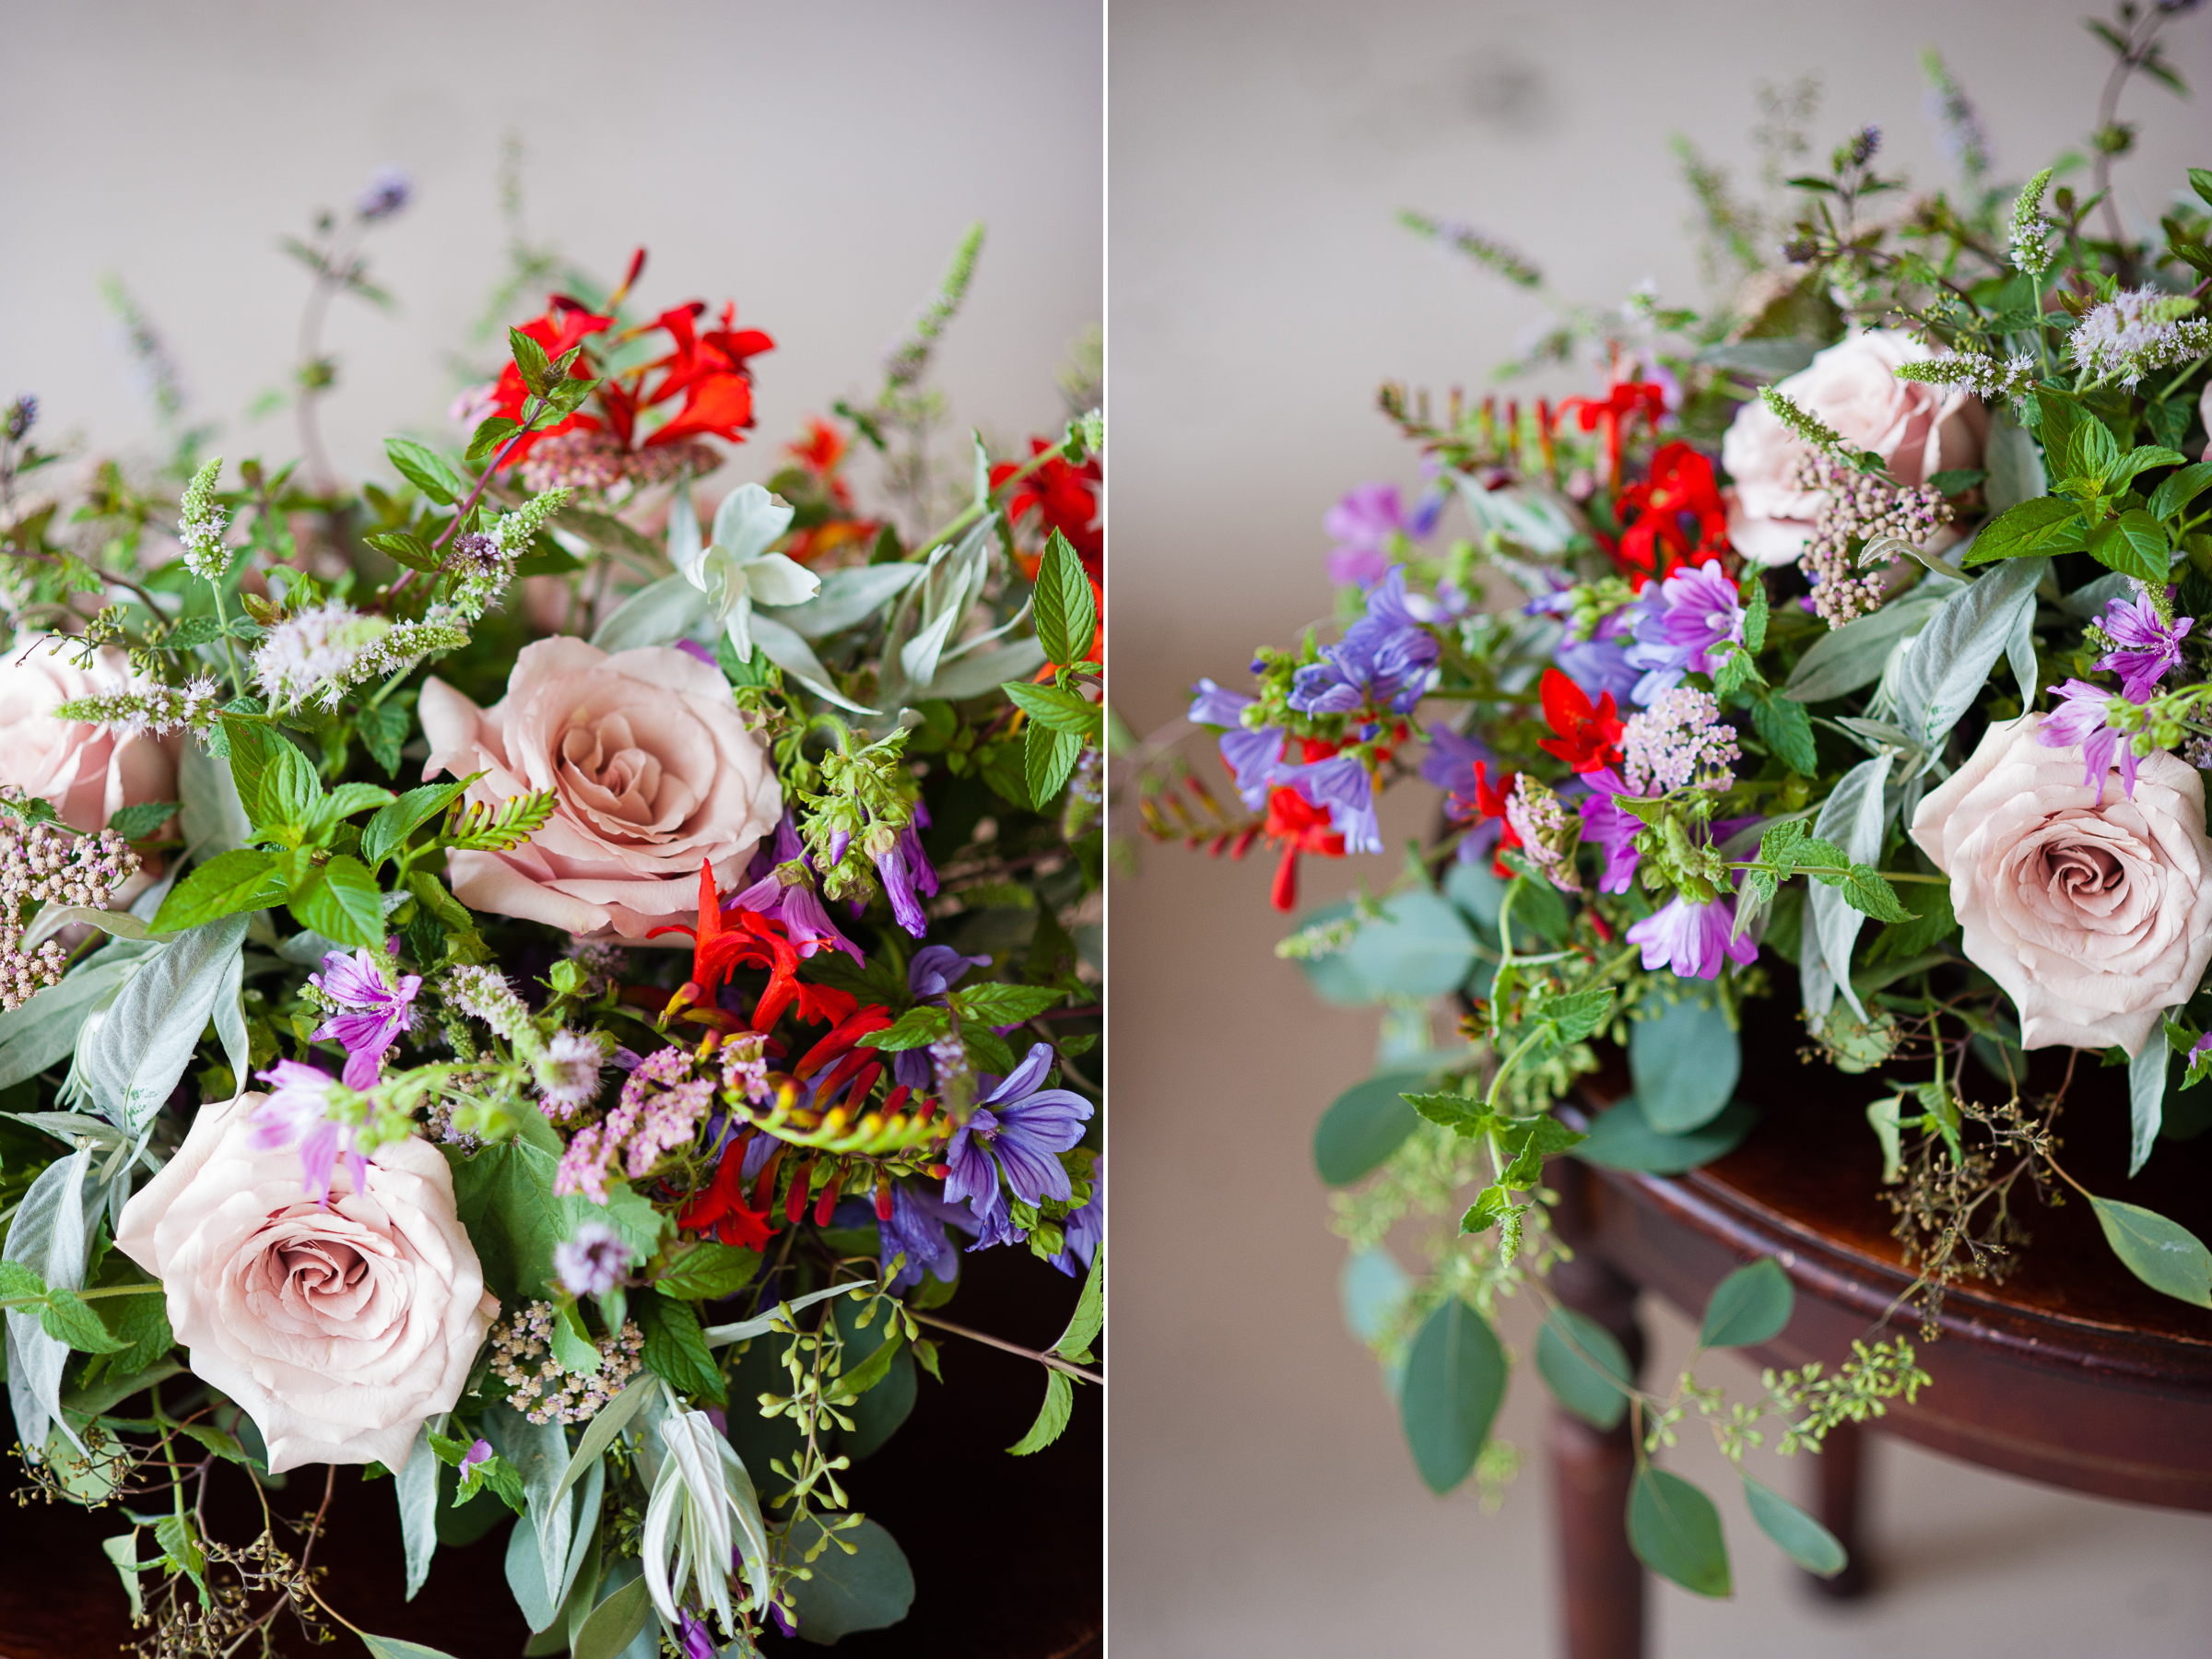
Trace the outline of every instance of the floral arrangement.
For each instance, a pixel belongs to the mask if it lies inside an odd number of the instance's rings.
[[[1510,1477],[1515,1453],[1488,1435],[1510,1363],[1492,1324],[1499,1299],[1526,1292],[1546,1308],[1535,1365],[1563,1407],[1607,1430],[1630,1418],[1639,1457],[1627,1526],[1646,1564],[1700,1593],[1727,1594],[1729,1559],[1711,1499],[1653,1461],[1692,1418],[1738,1464],[1765,1440],[1788,1453],[1929,1384],[1910,1340],[1885,1335],[1837,1370],[1769,1373],[1761,1398],[1733,1401],[1687,1371],[1670,1394],[1641,1390],[1615,1336],[1550,1296],[1549,1157],[1674,1174],[1732,1150],[1759,1115],[1738,1093],[1742,1024],[1801,1011],[1806,1059],[1866,1078],[1865,1132],[1877,1139],[1927,1341],[1946,1286],[2009,1272],[2028,1242],[2019,1214],[2030,1192],[2085,1198],[2121,1263],[2162,1293],[2212,1308],[2212,1251],[2178,1222],[2076,1182],[2053,1130],[2078,1073],[2124,1066],[2126,1121],[2085,1112],[2074,1133],[2127,1145],[2130,1169],[2211,1124],[2212,1020],[2206,617],[2212,614],[2212,171],[2192,169],[2155,227],[2128,222],[2109,186],[2135,131],[2115,112],[2134,76],[2179,87],[2159,37],[2180,6],[2127,6],[2092,28],[2114,56],[2089,148],[2006,186],[1966,94],[1932,55],[1930,106],[1960,172],[1955,188],[1919,193],[1878,171],[1881,134],[1863,127],[1813,162],[1810,86],[1767,95],[1768,198],[1749,199],[1685,146],[1720,301],[1678,308],[1645,288],[1612,310],[1566,304],[1528,260],[1470,227],[1408,213],[1411,229],[1554,303],[1559,319],[1512,372],[1593,364],[1585,395],[1447,402],[1385,385],[1381,408],[1420,450],[1424,479],[1411,506],[1395,484],[1363,486],[1328,513],[1336,625],[1254,655],[1249,690],[1200,681],[1188,716],[1217,737],[1226,789],[1161,745],[1137,769],[1139,808],[1152,834],[1230,854],[1276,849],[1275,906],[1295,910],[1300,861],[1384,854],[1377,800],[1391,785],[1425,783],[1441,809],[1382,892],[1312,912],[1280,947],[1327,999],[1384,1008],[1376,1074],[1327,1108],[1313,1147],[1352,1253],[1343,1285],[1349,1322],[1382,1359],[1417,1466],[1435,1490]],[[1705,1315],[1702,1347],[1760,1344],[1790,1317],[1789,1279],[1766,1261],[1724,1281]],[[1746,1470],[1752,1516],[1801,1565],[1830,1574],[1845,1563],[1833,1535]],[[1607,1041],[1625,1051],[1633,1093],[1594,1115],[1574,1092]],[[1438,1004],[1466,1042],[1434,1041]]]
[[[9,405],[0,442],[0,1088],[6,1382],[29,1494],[121,1510],[112,1558],[147,1656],[269,1652],[281,1618],[357,1630],[372,1654],[434,1653],[359,1629],[375,1610],[329,1606],[314,1558],[340,1465],[364,1465],[397,1493],[410,1599],[439,1550],[509,1525],[505,1578],[543,1653],[749,1654],[771,1630],[821,1642],[901,1618],[914,1586],[896,1540],[863,1512],[866,1457],[912,1408],[918,1371],[958,1383],[951,1335],[1030,1351],[946,1320],[966,1251],[1018,1246],[1077,1310],[1041,1365],[1043,1406],[1015,1454],[1051,1443],[1096,1371],[1103,1283],[1099,1067],[1102,541],[1096,373],[1077,363],[1065,430],[1002,457],[977,441],[950,473],[930,453],[944,405],[925,376],[975,266],[981,229],[886,359],[882,390],[811,423],[769,483],[700,491],[756,424],[756,363],[774,344],[723,305],[641,306],[641,250],[611,290],[518,243],[516,283],[561,282],[541,312],[505,330],[506,359],[455,403],[455,431],[387,441],[388,474],[349,483],[332,471],[316,424],[336,369],[312,347],[324,308],[347,294],[376,300],[362,245],[408,198],[388,174],[292,250],[312,271],[308,351],[292,394],[303,460],[285,466],[205,455],[151,324],[122,299],[175,452],[152,467],[45,446],[33,397]],[[210,1483],[250,1481],[269,1524],[252,1541],[210,1527]],[[854,452],[880,457],[886,504],[862,508]],[[277,1514],[306,1474],[309,1512]]]

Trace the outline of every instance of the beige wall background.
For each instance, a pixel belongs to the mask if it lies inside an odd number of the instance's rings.
[[[991,234],[967,308],[937,359],[958,433],[972,423],[1010,442],[1064,418],[1053,379],[1079,332],[1101,320],[1102,8],[1098,0],[846,0],[833,6],[747,0],[384,0],[373,6],[326,0],[0,0],[0,105],[8,111],[7,160],[0,180],[0,397],[36,391],[52,427],[112,445],[147,441],[152,425],[126,375],[97,281],[114,273],[158,325],[224,453],[296,453],[290,414],[248,422],[247,406],[287,376],[309,275],[274,247],[280,234],[305,234],[315,207],[345,208],[375,168],[394,162],[415,177],[415,204],[371,238],[371,274],[399,299],[396,314],[341,300],[324,337],[342,366],[324,427],[341,469],[382,468],[381,436],[407,425],[440,428],[456,384],[451,354],[491,359],[468,335],[504,265],[497,177],[503,132],[523,133],[530,234],[611,282],[639,242],[652,251],[638,299],[654,306],[735,298],[740,324],[771,332],[778,349],[756,362],[758,430],[717,484],[766,476],[806,415],[878,386],[877,356],[932,290],[971,222],[987,220]]]
[[[1544,313],[1538,302],[1417,241],[1391,222],[1401,206],[1466,218],[1531,255],[1570,297],[1612,302],[1648,276],[1668,298],[1699,293],[1668,134],[1680,131],[1749,182],[1755,81],[1821,76],[1820,145],[1869,120],[1885,129],[1887,159],[1924,181],[1946,175],[1922,107],[1919,49],[1938,45],[1980,105],[2005,176],[2021,180],[2089,128],[2104,66],[2072,0],[1865,0],[1857,6],[1594,0],[1542,6],[1417,0],[1115,0],[1112,53],[1111,347],[1115,432],[1115,700],[1139,732],[1172,723],[1199,674],[1233,681],[1254,642],[1285,641],[1328,608],[1321,515],[1345,488],[1371,478],[1416,483],[1415,457],[1371,408],[1379,381],[1477,387]],[[1343,1331],[1335,1285],[1342,1254],[1306,1149],[1320,1108],[1369,1068],[1373,1017],[1319,1005],[1268,948],[1282,930],[1265,902],[1269,871],[1152,847],[1114,894],[1116,1372],[1112,1453],[1112,1630],[1123,1653],[1143,1659],[1547,1653],[1556,1639],[1540,1384],[1517,1378],[1499,1430],[1527,1459],[1501,1512],[1485,1515],[1471,1490],[1437,1500],[1415,1477],[1372,1361]],[[1738,1508],[1726,1511],[1739,1592],[1732,1606],[1657,1589],[1657,1654],[2206,1653],[2212,1619],[2206,1520],[2072,1499],[1882,1443],[1870,1474],[1883,1594],[1850,1609],[1814,1606]],[[2212,161],[2206,107],[2139,88],[2121,113],[2144,124],[2143,151],[2118,176],[2130,212],[2148,213],[2184,164]],[[2174,59],[2212,97],[2212,18],[2173,27]],[[1653,1368],[1679,1366],[1688,1332],[1657,1310]],[[1324,900],[1352,874],[1307,864],[1308,897]],[[1721,1472],[1686,1442],[1681,1469],[1719,1493]],[[1394,833],[1421,830],[1428,805],[1406,801]],[[1524,1350],[1533,1332],[1516,1309],[1505,1335]],[[1753,1381],[1709,1361],[1708,1381]]]

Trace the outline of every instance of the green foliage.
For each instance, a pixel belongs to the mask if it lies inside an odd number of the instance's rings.
[[[1752,1347],[1771,1340],[1786,1327],[1794,1309],[1794,1292],[1785,1273],[1773,1258],[1763,1258],[1726,1276],[1710,1296],[1700,1333],[1700,1347]]]
[[[2163,1293],[2201,1307],[2212,1307],[2212,1252],[2193,1233],[2164,1217],[2139,1206],[2092,1195],[2088,1198],[2109,1244],[2124,1265],[2142,1281]]]
[[[682,1394],[720,1403],[725,1395],[725,1382],[704,1338],[697,1314],[686,1304],[648,1290],[633,1294],[629,1307],[644,1334],[643,1362],[647,1370],[659,1376]]]
[[[1652,1126],[1663,1134],[1679,1135],[1702,1127],[1719,1114],[1733,1097],[1741,1070],[1741,1041],[1720,1007],[1702,998],[1687,997],[1630,1026],[1629,1055],[1636,1099]]]
[[[1050,533],[1039,567],[1033,592],[1037,634],[1050,664],[1064,665],[1075,664],[1088,654],[1097,626],[1097,613],[1090,585],[1077,555],[1057,528]]]
[[[1822,1578],[1832,1578],[1849,1563],[1843,1546],[1821,1523],[1750,1476],[1741,1474],[1747,1502],[1755,1523],[1797,1566]]]
[[[1313,1154],[1316,1170],[1324,1183],[1338,1187],[1360,1180],[1387,1159],[1416,1126],[1420,1117],[1403,1091],[1425,1080],[1426,1074],[1402,1073],[1371,1077],[1343,1092],[1324,1114],[1314,1132]]]
[[[757,1251],[705,1241],[688,1245],[672,1256],[653,1280],[653,1288],[664,1295],[688,1301],[717,1300],[735,1294],[757,1277],[763,1259]]]
[[[1625,1352],[1612,1334],[1587,1316],[1565,1306],[1554,1305],[1537,1336],[1535,1357],[1537,1371],[1560,1406],[1602,1430],[1613,1430],[1626,1413],[1634,1379]]]
[[[1696,1594],[1720,1599],[1732,1594],[1730,1570],[1720,1517],[1710,1499],[1689,1481],[1647,1464],[1640,1464],[1631,1486],[1627,1520],[1631,1548],[1648,1569]]]
[[[1682,1135],[1667,1135],[1653,1125],[1638,1100],[1632,1094],[1601,1114],[1593,1124],[1589,1136],[1573,1150],[1576,1157],[1601,1167],[1659,1175],[1678,1174],[1722,1158],[1739,1145],[1758,1121],[1757,1111],[1742,1100],[1734,1101],[1701,1127]]]
[[[1437,1306],[1425,1321],[1409,1352],[1400,1392],[1401,1422],[1418,1473],[1431,1490],[1441,1495],[1457,1488],[1473,1470],[1502,1397],[1507,1376],[1505,1354],[1487,1320],[1463,1300],[1453,1296]]]

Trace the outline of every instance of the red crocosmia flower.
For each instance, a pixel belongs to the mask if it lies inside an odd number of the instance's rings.
[[[1654,428],[1665,410],[1665,389],[1657,382],[1620,382],[1612,386],[1606,399],[1596,400],[1577,397],[1562,400],[1556,412],[1562,417],[1571,409],[1576,410],[1580,428],[1586,432],[1603,425],[1610,486],[1617,492],[1620,486],[1623,422],[1641,412]]]
[[[1097,524],[1099,510],[1096,488],[1103,476],[1095,457],[1075,466],[1056,458],[1045,463],[1021,481],[1005,504],[1009,522],[1018,523],[1032,511],[1040,514],[1045,531],[1056,529],[1065,536],[1094,579],[1102,579],[1103,526]],[[989,480],[994,491],[1019,469],[1017,463],[1005,463],[992,468]],[[1030,439],[1032,457],[1052,447],[1047,439]]]
[[[1613,553],[1616,562],[1638,590],[1651,580],[1667,576],[1683,565],[1708,562],[1730,551],[1726,532],[1726,510],[1711,460],[1684,442],[1665,444],[1653,454],[1646,480],[1622,489],[1615,509],[1626,526]]]
[[[756,1210],[746,1206],[743,1182],[746,1141],[741,1139],[727,1147],[710,1184],[697,1193],[677,1217],[679,1229],[688,1231],[712,1231],[723,1243],[763,1251],[771,1239],[773,1219],[767,1209]]]
[[[1472,800],[1454,794],[1448,798],[1448,809],[1453,817],[1463,822],[1498,821],[1500,828],[1500,840],[1492,867],[1494,875],[1509,880],[1515,874],[1503,859],[1505,851],[1524,845],[1505,814],[1506,804],[1516,785],[1518,773],[1502,771],[1494,785],[1488,779],[1488,762],[1478,759],[1474,762],[1475,792]]]
[[[1556,668],[1547,668],[1540,684],[1540,698],[1547,720],[1559,736],[1539,741],[1539,747],[1570,764],[1578,774],[1618,764],[1621,757],[1618,746],[1624,731],[1624,724],[1618,717],[1611,692],[1605,693],[1595,707],[1576,683]]]
[[[698,926],[677,924],[651,929],[648,936],[681,932],[695,938],[693,974],[670,1001],[671,1013],[690,1005],[710,1003],[738,965],[767,969],[771,979],[755,1007],[751,1030],[767,1033],[785,1011],[795,1006],[802,1022],[839,1024],[859,1006],[852,992],[800,981],[796,972],[801,958],[797,947],[787,937],[783,924],[742,908],[726,913],[721,908],[711,865],[702,859]]]
[[[1262,834],[1283,850],[1270,893],[1273,908],[1288,913],[1297,903],[1297,862],[1301,853],[1335,858],[1346,856],[1345,837],[1332,829],[1332,816],[1326,806],[1316,806],[1293,788],[1279,785],[1270,791]],[[1310,763],[1335,754],[1340,745],[1321,739],[1300,739],[1302,761]]]
[[[849,441],[836,427],[818,417],[809,417],[807,437],[785,446],[785,453],[821,487],[829,516],[794,530],[783,550],[798,563],[810,563],[839,547],[855,544],[872,544],[879,535],[880,523],[853,515],[851,488],[841,469],[849,450]]]
[[[833,500],[842,506],[851,504],[850,488],[839,471],[848,449],[848,440],[833,426],[818,417],[809,417],[807,437],[785,446],[785,453],[822,482]]]
[[[877,1004],[861,1007],[837,1023],[830,1032],[812,1046],[794,1067],[792,1075],[804,1081],[827,1065],[856,1053],[865,1060],[878,1057],[875,1049],[859,1050],[854,1047],[861,1037],[887,1029],[894,1022],[888,1009]]]

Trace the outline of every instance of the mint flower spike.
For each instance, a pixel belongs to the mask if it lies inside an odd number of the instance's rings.
[[[1766,407],[1792,434],[1814,448],[1830,453],[1842,453],[1844,446],[1841,436],[1771,383],[1760,388],[1759,395]]]
[[[2043,194],[2053,176],[2053,169],[2046,167],[2025,184],[2014,203],[2009,231],[2009,245],[2013,265],[2023,273],[2040,276],[2050,265],[2053,255],[2047,230],[2040,217]]]
[[[222,457],[217,456],[205,465],[193,477],[180,500],[177,535],[184,548],[183,562],[192,572],[213,584],[218,582],[228,570],[232,551],[223,541],[229,524],[229,512],[215,502],[215,485],[222,465]]]
[[[707,596],[716,620],[724,628],[739,660],[749,660],[753,648],[751,619],[755,604],[777,606],[798,605],[813,598],[821,580],[793,559],[767,549],[790,528],[794,508],[759,484],[746,484],[726,497],[715,514],[712,540],[703,547],[698,545],[696,522],[686,527],[672,518],[670,557],[682,575]]]

